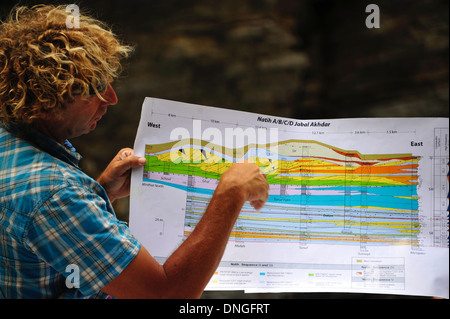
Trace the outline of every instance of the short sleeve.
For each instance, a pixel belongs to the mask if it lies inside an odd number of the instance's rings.
[[[66,276],[68,265],[75,265],[80,272],[79,289],[83,295],[88,296],[96,293],[113,279],[120,274],[137,254],[140,248],[140,243],[131,233],[126,224],[117,219],[109,203],[96,193],[92,193],[81,187],[64,187],[47,199],[34,216],[24,243],[40,258],[58,272]]]

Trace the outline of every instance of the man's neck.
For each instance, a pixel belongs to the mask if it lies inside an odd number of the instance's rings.
[[[62,126],[58,127],[59,126],[52,124],[51,126],[47,121],[40,119],[37,120],[32,123],[33,127],[57,142],[61,144],[65,143],[64,142],[68,137],[66,136],[61,132]]]

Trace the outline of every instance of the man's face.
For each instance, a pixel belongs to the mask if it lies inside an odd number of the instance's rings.
[[[65,139],[77,137],[90,132],[96,128],[97,123],[107,111],[107,106],[114,105],[119,101],[112,86],[108,84],[105,90],[99,94],[107,101],[102,101],[98,96],[94,95],[91,96],[87,99],[76,98],[74,102],[66,105],[61,118],[55,119],[56,118],[43,119],[45,126],[45,133],[60,142],[64,141]]]
[[[86,134],[95,129],[98,121],[106,114],[108,106],[117,104],[118,100],[114,90],[110,84],[108,84],[105,90],[101,94],[106,101],[105,102],[95,95],[93,95],[87,100],[77,99],[72,103],[66,106],[70,120],[66,123],[70,124],[71,138]]]

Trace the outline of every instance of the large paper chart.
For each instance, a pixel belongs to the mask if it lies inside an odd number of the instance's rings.
[[[133,233],[159,262],[163,263],[196,226],[207,206],[222,173],[236,162],[247,160],[259,165],[267,177],[270,187],[270,197],[260,212],[245,204],[235,225],[221,263],[207,287],[211,290],[244,290],[248,292],[357,292],[439,296],[449,298],[448,256],[449,126],[447,118],[402,118],[297,120],[150,98],[145,98],[134,149],[136,154],[147,158],[147,166],[133,171],[130,210],[130,226]]]

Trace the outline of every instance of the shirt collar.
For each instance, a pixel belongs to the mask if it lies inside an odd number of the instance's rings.
[[[14,135],[25,140],[36,147],[52,156],[57,158],[65,162],[74,166],[78,167],[78,164],[82,157],[75,149],[67,139],[62,145],[41,132],[30,125],[24,124],[7,123],[2,125],[5,129]]]

